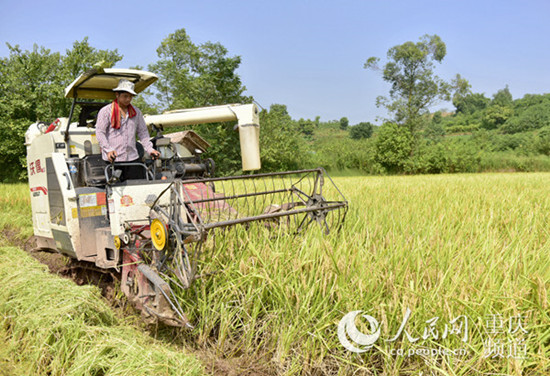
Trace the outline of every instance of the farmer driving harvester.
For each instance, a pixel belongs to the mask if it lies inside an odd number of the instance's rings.
[[[107,162],[121,162],[136,163],[140,162],[139,155],[136,145],[136,132],[139,137],[142,144],[147,152],[155,159],[159,157],[160,153],[153,148],[144,118],[140,110],[131,104],[132,99],[136,94],[133,83],[125,79],[121,79],[117,87],[112,90],[116,93],[116,99],[110,104],[102,108],[99,112],[96,127],[96,134],[97,140],[101,149],[103,160]],[[122,165],[119,167],[122,171],[121,180],[132,179],[140,179],[144,178],[144,169],[137,165]]]

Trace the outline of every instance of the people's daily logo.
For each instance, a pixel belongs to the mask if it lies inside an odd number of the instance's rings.
[[[359,310],[356,311],[352,311],[346,314],[340,321],[338,327],[338,337],[342,345],[348,350],[357,353],[361,353],[366,351],[371,348],[378,339],[380,335],[380,329],[378,321],[371,316],[367,315],[360,316],[369,322],[370,326],[370,332],[373,334],[365,334],[360,332],[357,327],[355,321],[358,315],[363,311]]]

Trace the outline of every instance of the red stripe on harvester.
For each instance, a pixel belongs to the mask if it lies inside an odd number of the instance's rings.
[[[38,187],[34,187],[30,188],[30,191],[33,192],[42,191],[46,196],[47,194],[47,188],[43,187],[44,186],[40,186]]]

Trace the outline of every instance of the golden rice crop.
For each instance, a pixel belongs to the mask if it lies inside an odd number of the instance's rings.
[[[373,177],[343,177],[333,179],[349,201],[350,210],[343,228],[326,236],[313,225],[307,233],[296,237],[285,234],[284,226],[270,231],[260,225],[255,229],[240,227],[231,232],[219,232],[211,242],[216,245],[205,254],[201,266],[204,273],[220,271],[197,281],[191,290],[177,292],[189,316],[196,327],[191,333],[168,331],[169,341],[187,347],[191,345],[214,349],[221,358],[250,357],[279,374],[294,374],[447,375],[494,374],[511,375],[542,375],[550,373],[550,324],[549,316],[550,260],[549,253],[550,173],[492,174]],[[347,313],[358,310],[379,322],[380,336],[373,347],[362,353],[351,352],[342,345],[337,335],[339,322]],[[369,333],[369,325],[359,317],[355,322],[360,332]],[[458,325],[467,318],[468,336],[464,338],[465,328]]]
[[[351,177],[334,179],[350,202],[350,211],[342,231],[325,237],[316,229],[298,237],[252,232],[240,227],[233,236],[217,235],[215,250],[205,259],[206,269],[224,271],[200,282],[191,291],[180,293],[190,316],[198,324],[194,334],[204,343],[212,344],[223,354],[230,356],[244,352],[260,356],[283,374],[318,373],[352,373],[393,375],[427,373],[458,375],[473,373],[530,374],[545,374],[549,371],[548,350],[550,335],[548,316],[548,296],[550,266],[547,222],[549,218],[548,174],[481,174],[475,175],[375,177]],[[358,309],[378,320],[382,333],[379,341],[368,352],[357,354],[346,350],[337,337],[337,327],[344,314]],[[445,328],[452,330],[451,321],[462,316],[469,319],[469,338],[465,342],[459,334],[443,336]],[[413,342],[404,335],[392,342],[408,309],[412,312],[406,328]],[[503,334],[491,333],[490,319],[501,320]],[[441,349],[466,352],[462,355],[441,355]],[[505,347],[502,357],[494,343]],[[422,339],[423,331],[432,329],[431,335]],[[434,356],[425,356],[426,351],[440,351]],[[507,333],[511,319],[514,325]]]

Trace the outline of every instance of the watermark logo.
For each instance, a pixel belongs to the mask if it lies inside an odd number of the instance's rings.
[[[410,322],[412,310],[407,307],[397,331],[381,338],[380,324],[377,319],[358,310],[347,313],[339,322],[337,332],[340,342],[344,348],[355,353],[363,353],[372,348],[377,341],[390,346],[389,354],[397,356],[465,356],[468,352],[468,345],[453,349],[444,344],[446,340],[452,340],[455,347],[457,343],[466,344],[470,343],[471,321],[466,315],[460,315],[447,320],[435,316],[413,326]],[[480,323],[484,321],[485,325],[475,330],[483,341],[483,358],[504,358],[525,359],[527,355],[527,341],[528,333],[525,315],[515,315],[507,318],[500,314],[489,314],[483,321],[481,317],[474,321]],[[363,332],[357,327],[363,328]]]
[[[338,327],[338,337],[342,345],[348,350],[357,353],[362,353],[373,347],[374,344],[380,336],[380,326],[377,320],[371,316],[367,315],[360,316],[367,320],[370,325],[370,332],[373,334],[367,334],[360,332],[356,325],[355,321],[358,315],[363,311],[358,310],[356,311],[352,311],[346,314],[340,321]],[[361,346],[361,348],[356,346],[356,345]]]

